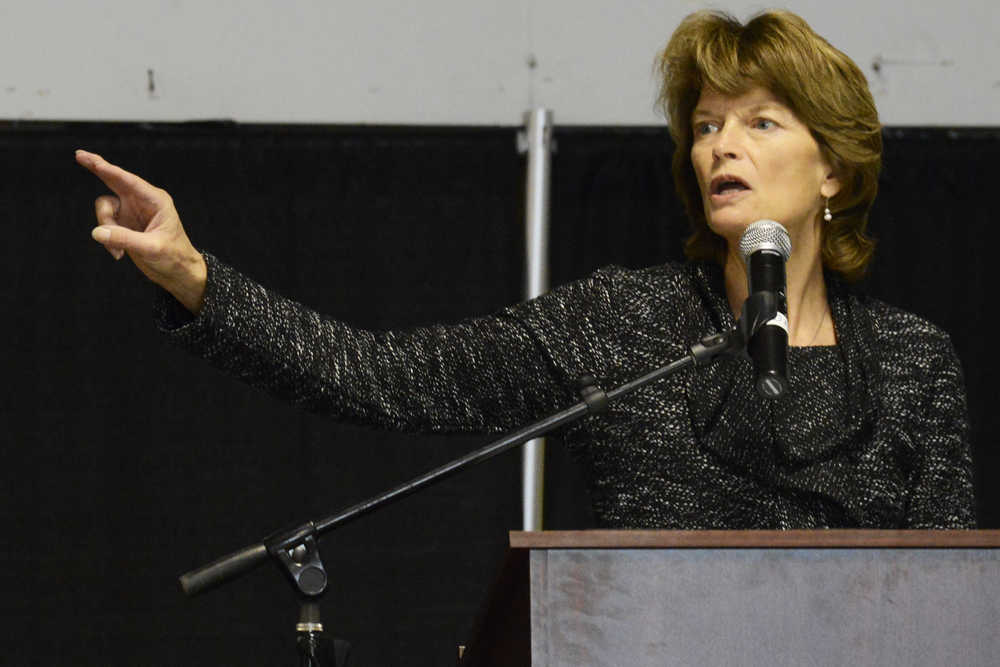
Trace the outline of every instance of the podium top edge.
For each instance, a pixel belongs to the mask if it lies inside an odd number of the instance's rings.
[[[510,548],[515,549],[636,549],[665,548],[813,548],[822,549],[845,548],[1000,548],[1000,530],[897,530],[829,529],[825,530],[594,530],[572,531],[510,531]]]

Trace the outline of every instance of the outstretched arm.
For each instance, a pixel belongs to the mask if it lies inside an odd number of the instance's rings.
[[[455,323],[385,331],[365,331],[323,315],[267,289],[207,253],[209,275],[203,308],[197,317],[190,318],[164,293],[157,301],[157,321],[164,333],[175,343],[227,373],[282,400],[309,411],[347,421],[394,430],[454,432],[495,432],[514,428],[571,403],[573,398],[551,362],[543,344],[519,316],[523,306],[506,309],[496,314]]]
[[[189,241],[169,193],[89,152],[77,151],[76,160],[103,181],[115,194],[100,196],[95,203],[98,225],[92,235],[119,260],[126,252],[140,270],[173,297],[158,299],[159,326],[177,343],[229,373],[280,398],[310,410],[362,423],[397,429],[483,432],[508,429],[558,408],[571,399],[543,341],[514,310],[453,325],[384,332],[363,331],[325,317],[261,287],[207,254],[201,255]],[[587,301],[590,290],[574,286],[551,308],[558,314]]]
[[[134,263],[148,278],[168,291],[191,313],[198,314],[203,304],[207,271],[204,259],[191,243],[184,230],[172,199],[166,191],[152,185],[136,175],[106,161],[99,155],[78,149],[75,161],[97,176],[115,194],[99,196],[94,203],[98,225],[92,232],[92,237],[101,244],[118,260],[127,253]]]

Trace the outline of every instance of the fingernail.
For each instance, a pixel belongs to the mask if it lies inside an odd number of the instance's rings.
[[[112,251],[112,252],[116,260],[121,260],[124,255],[124,250],[120,249],[119,249]]]
[[[110,240],[111,232],[110,230],[100,226],[92,229],[92,238],[96,241],[100,243],[106,243]]]

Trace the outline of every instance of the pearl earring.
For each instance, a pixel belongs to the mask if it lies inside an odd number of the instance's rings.
[[[829,207],[829,198],[827,198],[826,205],[823,218],[826,222],[830,222],[833,217],[832,213]]]

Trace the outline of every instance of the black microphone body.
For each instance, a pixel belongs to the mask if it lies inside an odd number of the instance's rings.
[[[760,291],[773,293],[777,298],[778,313],[756,331],[748,342],[748,352],[753,362],[756,378],[755,383],[758,393],[765,398],[779,398],[788,388],[787,365],[788,330],[785,264],[790,255],[791,245],[787,231],[778,222],[762,220],[749,225],[740,242],[740,249],[747,267],[749,295]]]

